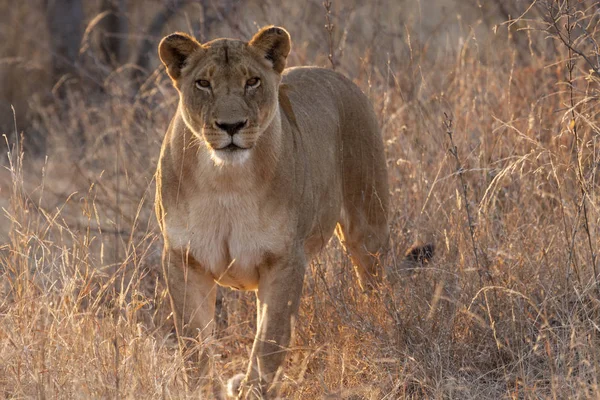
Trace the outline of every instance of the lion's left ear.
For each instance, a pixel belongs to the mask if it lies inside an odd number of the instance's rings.
[[[248,44],[263,53],[265,58],[273,63],[274,70],[281,74],[286,64],[286,60],[291,48],[291,41],[289,33],[283,28],[274,26],[270,26],[261,29],[251,40]]]

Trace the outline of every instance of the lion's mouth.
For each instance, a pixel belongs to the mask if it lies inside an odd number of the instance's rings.
[[[233,152],[243,150],[248,150],[245,148],[241,147],[237,145],[232,142],[228,145],[224,147],[215,150],[230,152]]]

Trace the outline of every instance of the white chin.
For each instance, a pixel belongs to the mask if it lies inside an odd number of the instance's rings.
[[[231,165],[242,164],[247,161],[250,156],[250,149],[243,149],[239,150],[232,151],[226,150],[213,150],[211,153],[211,158],[216,165]]]

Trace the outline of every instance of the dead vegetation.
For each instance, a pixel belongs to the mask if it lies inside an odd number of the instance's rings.
[[[360,292],[347,257],[335,241],[312,263],[307,274],[296,337],[281,383],[282,397],[295,399],[498,398],[598,398],[600,301],[597,252],[599,247],[598,157],[600,76],[598,51],[600,7],[595,1],[488,2],[480,7],[457,2],[445,9],[420,2],[383,3],[335,2],[280,5],[276,2],[181,2],[158,33],[192,29],[203,39],[218,36],[250,37],[256,26],[274,23],[287,27],[294,42],[291,65],[313,64],[334,67],[354,80],[370,97],[379,116],[386,145],[392,196],[392,244],[386,263],[389,285],[370,298]],[[33,3],[0,7],[9,24],[0,24],[3,42],[0,46],[1,118],[7,153],[0,176],[0,283],[0,390],[6,398],[193,398],[218,396],[222,384],[243,366],[252,344],[254,295],[222,290],[218,306],[219,338],[212,345],[214,367],[210,379],[194,382],[185,377],[187,365],[172,334],[168,304],[160,277],[160,239],[153,213],[153,175],[161,141],[177,97],[156,61],[153,44],[148,69],[132,76],[133,62],[96,56],[92,39],[75,71],[58,82],[44,70],[54,55],[45,40],[44,10]],[[163,10],[158,2],[139,11],[130,3],[127,43],[134,47],[159,40],[139,26],[155,21],[152,10]],[[435,243],[437,256],[430,262],[400,265],[407,248],[416,241]],[[88,3],[85,11],[89,37],[94,39],[92,22],[99,12]]]

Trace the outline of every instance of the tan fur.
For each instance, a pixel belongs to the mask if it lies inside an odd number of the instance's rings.
[[[159,54],[180,94],[179,106],[165,137],[158,166],[156,210],[164,237],[164,269],[174,310],[178,335],[210,337],[214,329],[215,282],[238,289],[257,291],[258,328],[245,379],[234,378],[230,390],[240,398],[266,396],[284,359],[299,304],[306,265],[327,243],[335,230],[351,255],[362,287],[372,287],[378,270],[378,255],[387,244],[388,185],[382,142],[373,110],[365,95],[351,82],[339,74],[325,69],[304,67],[283,70],[291,46],[288,33],[282,28],[266,27],[249,42],[229,39],[219,39],[202,45],[183,33],[165,37],[159,47]],[[239,148],[234,151],[221,150],[233,142]],[[225,130],[241,127],[235,135],[231,136]]]

